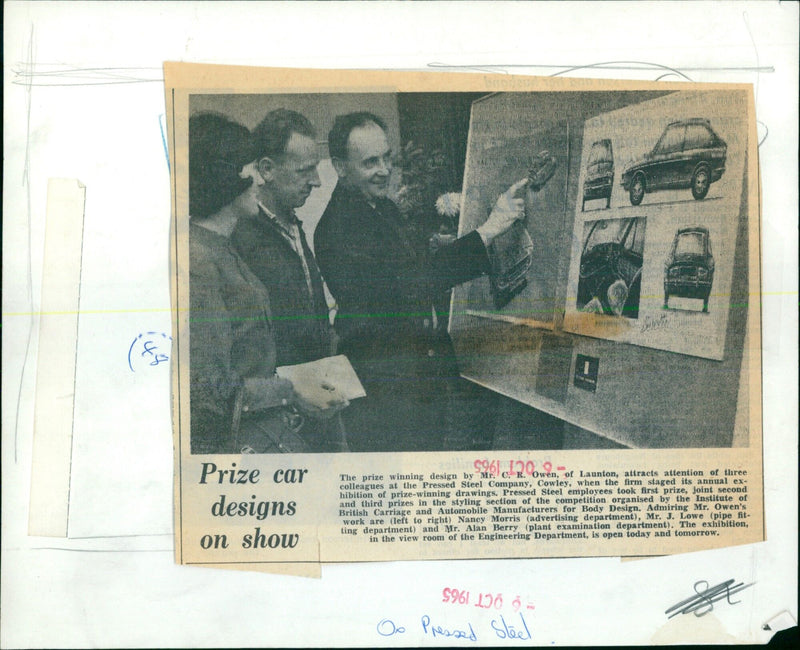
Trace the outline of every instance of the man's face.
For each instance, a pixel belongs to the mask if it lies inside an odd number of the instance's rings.
[[[389,189],[389,179],[392,171],[391,152],[385,133],[381,127],[374,123],[370,123],[352,130],[347,140],[347,159],[339,162],[336,167],[341,180],[347,185],[363,194],[369,200],[386,197]]]
[[[302,206],[313,189],[320,186],[320,180],[317,169],[320,160],[316,144],[312,138],[294,132],[288,141],[285,154],[274,160],[269,170],[271,177],[268,187],[274,198],[277,205],[283,209],[290,210]]]

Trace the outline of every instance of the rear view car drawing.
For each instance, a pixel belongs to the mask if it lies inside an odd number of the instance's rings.
[[[692,195],[697,201],[705,198],[712,183],[718,181],[725,171],[727,145],[715,132],[706,118],[693,118],[668,124],[652,151],[628,167],[622,175],[621,184],[629,194],[631,204],[636,206],[641,203],[646,192],[668,189],[691,189]]]
[[[582,311],[621,316],[634,319],[638,318],[645,235],[646,217],[601,220],[585,223],[585,239],[580,264],[577,297],[577,308]]]
[[[682,228],[676,232],[671,251],[665,265],[664,290],[664,309],[669,308],[669,300],[671,296],[703,300],[703,312],[707,312],[714,274],[714,261],[708,229],[701,227]]]
[[[606,208],[610,207],[611,196],[614,176],[614,163],[612,143],[610,139],[604,139],[593,142],[588,158],[583,188],[582,211],[584,211],[587,200],[606,198]]]

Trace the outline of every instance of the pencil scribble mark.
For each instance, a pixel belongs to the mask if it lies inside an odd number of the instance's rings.
[[[760,138],[758,142],[758,147],[760,147],[767,138],[769,133],[768,126],[763,122],[757,119],[756,123],[757,127],[759,126],[763,127],[764,132],[763,137]]]
[[[679,68],[673,68],[656,63],[633,61],[614,61],[610,62],[600,62],[582,65],[566,64],[522,64],[514,63],[482,64],[478,63],[460,64],[451,64],[443,62],[430,62],[426,65],[431,68],[446,68],[469,69],[486,72],[510,74],[503,68],[562,69],[562,70],[550,76],[556,76],[570,72],[585,69],[618,70],[624,71],[659,70],[667,70],[690,81],[686,73],[695,72],[729,72],[742,71],[774,73],[775,69],[771,66],[683,66]]]
[[[760,64],[760,58],[758,48],[748,21],[748,15],[745,10],[742,14],[743,21],[752,45],[756,60],[756,66],[754,70],[756,73],[756,79],[754,85],[754,105],[758,105],[760,74],[763,70]],[[767,125],[759,120],[757,120],[757,125],[763,127],[764,133],[757,143],[759,148],[767,138],[769,133],[769,129]],[[769,68],[770,73],[773,69]]]
[[[31,207],[30,174],[30,132],[32,97],[32,90],[31,85],[27,83],[26,96],[26,136],[25,153],[22,180],[26,195],[26,224],[28,239],[26,278],[27,299],[30,309],[27,338],[23,358],[23,363],[19,383],[15,415],[14,434],[14,463],[17,464],[18,450],[18,435],[21,401],[26,369],[28,364],[34,321],[33,297],[32,288],[32,266],[31,262],[32,248]],[[34,67],[34,27],[32,23],[28,47],[28,59],[26,64],[29,70]]]
[[[756,60],[756,69],[757,71],[754,92],[755,98],[755,102],[757,105],[759,85],[759,77],[758,70],[760,63],[760,59],[757,46],[749,25],[747,12],[743,10],[742,16],[745,27],[753,47]]]
[[[666,75],[661,76],[676,76],[687,81],[693,81],[690,77],[680,70],[672,67],[657,63],[633,61],[609,61],[576,66],[568,67],[563,70],[553,73],[549,76],[555,77],[586,69],[618,69],[668,71]],[[628,68],[619,68],[615,66],[632,66]]]
[[[678,75],[672,72],[669,72],[659,76],[654,80],[657,81],[661,81],[666,79],[670,77],[674,77]]]
[[[732,605],[739,604],[741,600],[731,601],[731,596],[750,587],[755,583],[746,584],[742,582],[736,583],[735,579],[731,579],[712,587],[707,580],[698,580],[693,587],[696,595],[683,600],[669,608],[665,612],[669,618],[679,615],[691,613],[700,618],[714,610],[714,603],[721,600],[725,600]],[[705,585],[699,589],[699,585]]]
[[[490,64],[451,64],[443,62],[430,62],[426,65],[431,68],[450,68],[497,74],[510,74],[505,68],[562,69],[552,73],[548,76],[555,77],[586,69],[637,71],[647,70],[666,71],[655,78],[656,82],[672,77],[689,81],[694,81],[687,73],[692,72],[756,72],[756,80],[754,91],[756,105],[758,98],[758,81],[761,73],[775,73],[775,66],[761,66],[757,46],[748,22],[747,12],[743,12],[744,23],[752,43],[756,58],[756,66],[695,66],[675,68],[658,63],[639,61],[619,61],[599,62],[583,65],[561,64],[524,64],[512,63]],[[769,130],[766,124],[757,119],[757,125],[763,126],[763,135],[758,142],[759,148],[767,138]]]
[[[15,77],[12,83],[19,85],[32,86],[85,86],[131,84],[140,83],[163,83],[163,78],[160,68],[120,67],[104,67],[78,68],[62,64],[35,64],[31,62],[27,64],[20,64],[12,68]]]

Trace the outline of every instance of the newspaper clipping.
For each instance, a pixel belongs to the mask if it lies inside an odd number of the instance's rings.
[[[323,562],[440,559],[663,555],[763,541],[758,175],[753,92],[749,85],[630,82],[462,74],[289,70],[167,63],[165,67],[172,188],[173,407],[175,463],[175,546],[177,563],[310,575]]]

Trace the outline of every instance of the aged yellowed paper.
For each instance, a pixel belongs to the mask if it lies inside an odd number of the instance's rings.
[[[165,64],[173,199],[172,268],[176,559],[178,563],[287,572],[315,563],[385,560],[660,555],[741,544],[764,540],[762,497],[758,170],[752,88],[745,85],[647,83],[461,74],[318,71]],[[347,355],[367,395],[345,401],[330,380],[319,379],[331,396],[328,409],[308,405],[273,369],[335,356]]]

